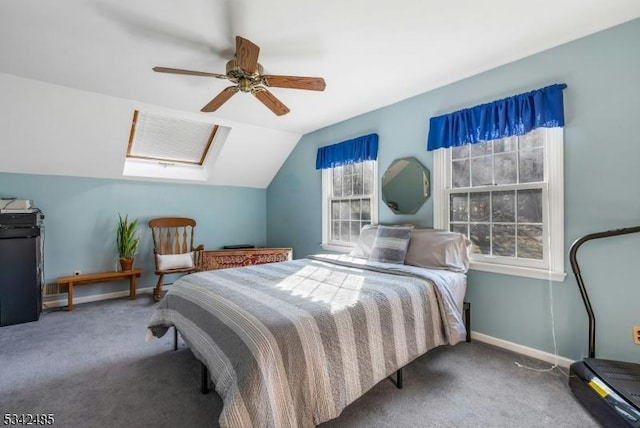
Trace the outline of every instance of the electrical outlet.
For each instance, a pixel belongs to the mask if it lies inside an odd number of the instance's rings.
[[[74,270],[74,276],[78,276],[81,275],[81,271],[79,270]]]
[[[640,345],[640,326],[633,326],[633,339],[635,344]]]

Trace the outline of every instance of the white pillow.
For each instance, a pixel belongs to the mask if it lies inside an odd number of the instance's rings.
[[[376,237],[378,226],[376,225],[365,225],[361,230],[358,240],[355,247],[352,250],[349,255],[355,257],[369,259],[373,245],[374,241]]]
[[[410,265],[426,268],[435,269],[444,269],[456,272],[467,272],[469,265],[469,253],[470,241],[462,234],[444,230],[426,229],[414,229],[412,233],[404,263]]]
[[[194,264],[193,253],[181,253],[177,254],[157,255],[157,260],[158,264],[157,269],[160,270],[167,270],[187,268],[193,268]]]

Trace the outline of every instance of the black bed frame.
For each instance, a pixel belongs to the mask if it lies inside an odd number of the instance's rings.
[[[466,342],[471,342],[471,308],[469,302],[464,302],[463,307],[463,318],[466,330]],[[202,394],[207,394],[210,390],[209,383],[209,374],[206,365],[200,361],[201,370],[200,383],[200,389]],[[394,381],[390,376],[390,379],[396,386],[399,390],[403,388],[403,368],[401,368],[396,371]],[[178,350],[178,332],[177,328],[174,328],[174,350]]]

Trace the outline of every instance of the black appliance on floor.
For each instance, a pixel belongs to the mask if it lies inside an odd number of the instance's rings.
[[[43,267],[42,246],[41,235],[43,215],[38,209],[10,213],[4,212],[0,213],[0,327],[9,325],[39,320],[42,305]]]
[[[569,385],[576,397],[581,403],[594,417],[601,424],[606,427],[631,427],[640,428],[640,364],[600,359],[595,359],[595,318],[581,274],[577,259],[577,252],[580,246],[590,240],[640,232],[640,226],[589,234],[575,241],[570,250],[570,260],[589,319],[589,358],[573,363],[570,367]]]

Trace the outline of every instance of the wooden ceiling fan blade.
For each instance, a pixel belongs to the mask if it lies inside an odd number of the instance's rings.
[[[326,84],[323,78],[317,77],[288,76],[280,75],[265,75],[261,77],[266,86],[274,87],[309,90],[322,91],[326,88]]]
[[[175,74],[189,75],[209,77],[213,77],[226,79],[227,77],[226,75],[217,73],[213,73],[187,70],[163,67],[155,67],[152,69],[156,72]]]
[[[238,92],[238,86],[231,86],[226,88],[222,91],[215,97],[206,105],[200,110],[203,112],[214,112],[227,101],[236,93]]]
[[[286,114],[291,110],[285,105],[270,92],[266,88],[260,87],[255,87],[251,93],[257,98],[274,113],[279,116]]]
[[[258,57],[260,49],[259,47],[250,41],[239,36],[236,36],[236,62],[238,66],[248,74],[252,74],[256,72],[258,61]]]

